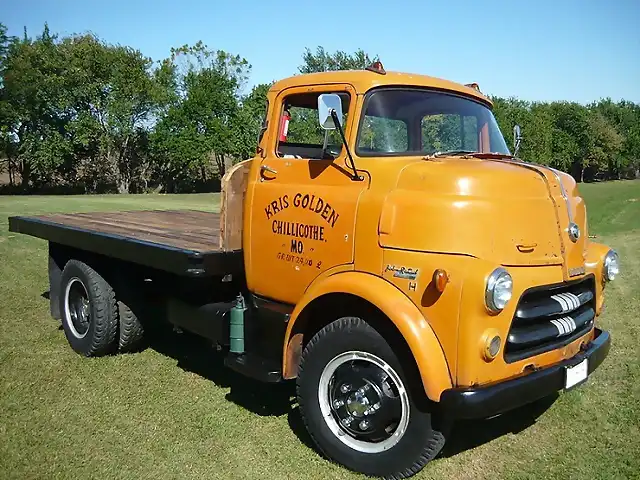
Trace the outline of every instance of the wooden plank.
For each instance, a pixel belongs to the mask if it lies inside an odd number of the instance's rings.
[[[176,224],[159,222],[147,221],[143,222],[135,219],[127,217],[121,218],[117,215],[96,217],[92,216],[84,216],[81,221],[93,224],[99,228],[103,226],[108,229],[114,226],[118,228],[126,228],[135,233],[156,234],[163,236],[177,236],[183,238],[206,243],[210,243],[212,239],[217,240],[218,234],[217,230],[212,232],[210,227],[204,228],[184,228],[184,222],[180,219],[175,221],[181,222],[176,228]],[[70,222],[75,224],[79,219],[73,216],[60,216],[61,220]]]
[[[214,213],[197,211],[128,211],[124,212],[101,212],[45,215],[33,218],[68,226],[90,230],[101,233],[119,235],[123,237],[141,240],[199,252],[219,251],[220,238],[220,215]]]
[[[9,217],[9,231],[29,235],[47,240],[51,242],[100,254],[104,256],[187,276],[206,276],[232,274],[241,274],[244,269],[242,252],[223,252],[215,247],[199,250],[179,247],[166,241],[160,243],[150,241],[144,238],[136,238],[131,235],[127,236],[117,233],[100,232],[95,229],[52,221],[46,216],[41,217]]]
[[[227,171],[222,180],[221,205],[220,223],[219,246],[222,251],[238,251],[242,249],[243,215],[244,201],[248,183],[249,172],[252,160],[246,160],[235,165]]]

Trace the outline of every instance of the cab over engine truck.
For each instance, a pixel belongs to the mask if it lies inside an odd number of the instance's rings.
[[[492,113],[492,105],[475,84],[463,85],[426,76],[386,72],[380,63],[364,70],[300,75],[274,83],[267,95],[268,106],[255,157],[235,165],[224,177],[220,214],[195,211],[146,211],[63,214],[10,218],[10,230],[49,240],[50,314],[61,321],[70,346],[81,355],[96,356],[132,349],[143,336],[145,322],[163,320],[212,340],[225,352],[226,367],[268,383],[296,379],[299,406],[307,429],[321,453],[352,470],[390,479],[412,476],[439,453],[445,442],[448,419],[489,417],[583,383],[608,355],[611,336],[594,325],[603,307],[605,286],[618,274],[618,257],[612,249],[589,240],[585,205],[571,176],[548,167],[527,163],[511,155]]]

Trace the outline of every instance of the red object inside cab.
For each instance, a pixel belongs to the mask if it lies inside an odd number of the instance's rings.
[[[281,118],[279,130],[280,134],[279,139],[280,142],[286,142],[288,133],[289,123],[291,117],[289,111],[285,109],[283,114]]]

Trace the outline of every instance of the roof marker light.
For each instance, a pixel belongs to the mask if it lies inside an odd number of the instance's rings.
[[[369,71],[383,75],[387,74],[386,73],[386,72],[381,61],[376,61],[371,64],[371,65],[366,67],[365,69]]]

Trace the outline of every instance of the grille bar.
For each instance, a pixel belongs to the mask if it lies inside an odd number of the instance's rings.
[[[524,293],[520,299],[510,328],[505,347],[505,361],[510,362],[515,361],[545,352],[559,347],[570,342],[589,331],[593,325],[595,317],[594,285],[593,276],[576,282],[548,286],[536,287]]]
[[[590,302],[593,298],[593,292],[590,290],[585,290],[575,294],[568,292],[560,294],[556,294],[529,302],[521,302],[515,315],[519,319],[538,319],[541,317],[551,316],[568,313]]]
[[[580,310],[566,316],[562,316],[536,324],[519,327],[513,327],[509,333],[508,340],[514,350],[520,350],[526,347],[546,342],[553,339],[569,335],[576,331],[581,329],[592,320],[595,318],[595,312],[590,306],[586,306]]]

